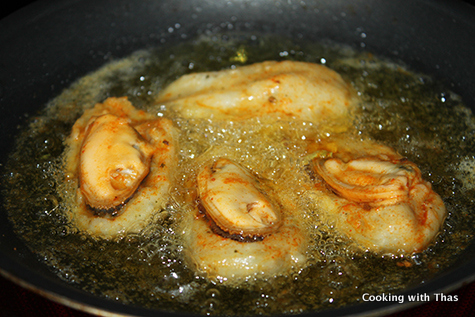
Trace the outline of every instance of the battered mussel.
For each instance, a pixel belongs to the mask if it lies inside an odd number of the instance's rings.
[[[146,226],[154,214],[164,208],[168,200],[168,192],[177,165],[176,152],[177,130],[169,119],[157,117],[144,111],[137,109],[125,98],[116,98],[112,97],[86,111],[74,124],[71,135],[66,141],[67,147],[64,155],[66,180],[77,187],[75,195],[67,200],[69,207],[68,216],[78,229],[98,237],[111,238],[127,232],[138,232]]]

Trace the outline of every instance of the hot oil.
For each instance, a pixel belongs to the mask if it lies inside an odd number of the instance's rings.
[[[223,36],[205,38],[171,47],[138,52],[125,59],[113,62],[79,80],[50,103],[18,138],[17,147],[8,165],[4,193],[7,209],[16,231],[33,251],[62,279],[88,292],[121,302],[152,308],[208,314],[280,314],[319,310],[361,301],[361,294],[392,293],[430,278],[452,263],[473,237],[474,220],[472,215],[474,191],[471,167],[474,163],[474,123],[470,112],[455,95],[430,78],[412,73],[402,66],[339,45],[298,43],[275,37]],[[410,256],[373,254],[365,252],[342,236],[320,215],[315,215],[317,208],[305,192],[311,177],[306,171],[308,144],[342,132],[333,125],[317,125],[303,121],[289,121],[272,118],[254,118],[243,121],[223,121],[181,118],[171,110],[153,101],[163,87],[181,75],[195,71],[216,70],[267,60],[286,59],[324,63],[351,82],[363,101],[352,127],[347,132],[356,138],[377,140],[393,147],[419,165],[425,177],[443,198],[449,212],[448,218],[435,243],[424,252]],[[88,108],[110,96],[127,96],[136,107],[173,119],[180,130],[180,167],[175,186],[171,192],[172,202],[168,208],[157,213],[156,219],[140,234],[124,235],[113,241],[94,239],[80,232],[67,222],[68,199],[74,195],[74,189],[65,184],[61,166],[63,143],[76,119]],[[188,197],[193,194],[196,170],[208,160],[221,156],[236,160],[264,179],[275,185],[282,196],[299,204],[298,215],[310,237],[308,251],[309,265],[303,270],[268,279],[230,286],[216,284],[197,274],[185,262],[186,246],[181,245],[182,221],[194,207]],[[289,172],[298,169],[301,173]]]

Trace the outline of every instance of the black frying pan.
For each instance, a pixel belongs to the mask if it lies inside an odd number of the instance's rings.
[[[330,0],[322,1],[288,1],[268,0],[252,1],[236,0],[224,1],[188,0],[152,1],[100,0],[55,0],[36,2],[0,21],[0,58],[1,164],[5,162],[7,155],[12,148],[18,125],[24,123],[24,113],[32,114],[76,79],[101,66],[110,57],[121,58],[138,49],[153,47],[159,44],[151,34],[162,34],[170,43],[181,40],[174,34],[165,32],[168,27],[180,23],[183,32],[193,37],[197,29],[207,24],[219,26],[221,22],[233,21],[235,30],[247,32],[271,32],[289,36],[302,36],[310,41],[329,39],[358,48],[364,42],[366,50],[406,63],[413,69],[433,76],[443,82],[459,95],[471,109],[475,111],[475,64],[473,60],[475,53],[475,8],[458,1],[377,1],[373,0],[357,1]],[[34,255],[13,232],[4,210],[0,206],[0,269],[3,275],[22,285],[36,290],[42,294],[68,305],[91,312],[112,312],[128,315],[153,316],[159,313],[98,298],[73,287],[62,281],[43,264]],[[471,243],[451,267],[425,283],[408,290],[404,294],[448,292],[475,280],[475,243]],[[321,313],[322,317],[357,314],[385,314],[405,307],[385,302],[372,302]],[[367,35],[363,41],[360,35],[362,31]]]

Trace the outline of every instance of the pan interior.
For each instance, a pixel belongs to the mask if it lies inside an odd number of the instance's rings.
[[[16,232],[28,246],[59,278],[76,287],[103,298],[153,309],[206,314],[266,314],[299,313],[339,307],[360,302],[363,294],[397,293],[407,288],[427,281],[449,267],[472,240],[475,221],[472,213],[475,184],[473,174],[475,162],[474,121],[471,113],[458,96],[430,77],[412,72],[404,65],[334,43],[311,43],[268,35],[244,35],[214,34],[172,46],[139,51],[126,58],[114,61],[78,80],[45,107],[20,134],[3,176],[5,207]],[[180,192],[185,186],[183,179],[175,192],[178,203],[160,212],[151,224],[141,234],[124,236],[112,241],[91,239],[69,224],[63,214],[68,207],[64,192],[72,190],[63,186],[61,164],[64,142],[72,125],[85,109],[111,96],[127,96],[136,107],[168,116],[174,115],[170,110],[153,107],[154,98],[166,85],[183,74],[234,67],[265,60],[295,60],[324,64],[340,73],[358,92],[364,103],[358,111],[354,125],[361,138],[376,140],[393,147],[420,166],[425,178],[442,197],[448,209],[449,215],[437,240],[426,251],[408,256],[376,255],[359,250],[351,242],[335,233],[324,221],[312,224],[312,245],[308,248],[310,265],[303,271],[233,287],[210,282],[185,265],[178,224],[180,217]],[[243,126],[224,125],[207,121],[173,117],[182,132],[183,147],[179,158],[186,161],[203,153],[210,145],[211,140],[221,146],[250,153],[250,149],[231,142],[245,130],[256,138],[248,144],[258,145],[262,131],[261,122],[251,120]],[[300,138],[310,131],[302,124],[293,123],[286,127]],[[192,169],[183,169],[182,174],[193,173]]]

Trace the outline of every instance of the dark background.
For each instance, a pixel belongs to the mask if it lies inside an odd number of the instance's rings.
[[[10,1],[2,5],[2,9],[0,11],[0,18],[3,18],[16,11],[34,1],[30,0],[18,0],[16,1]]]
[[[51,301],[37,294],[23,288],[0,276],[0,317],[24,317],[28,316],[47,317],[91,317],[92,315],[69,308]],[[472,316],[475,311],[475,283],[471,283],[450,294],[458,297],[458,302],[432,302],[398,313],[391,315],[391,317],[414,316],[414,317],[443,316]],[[4,2],[0,11],[0,20],[32,2],[31,0],[18,0],[12,1]],[[464,1],[470,3],[472,1]]]

